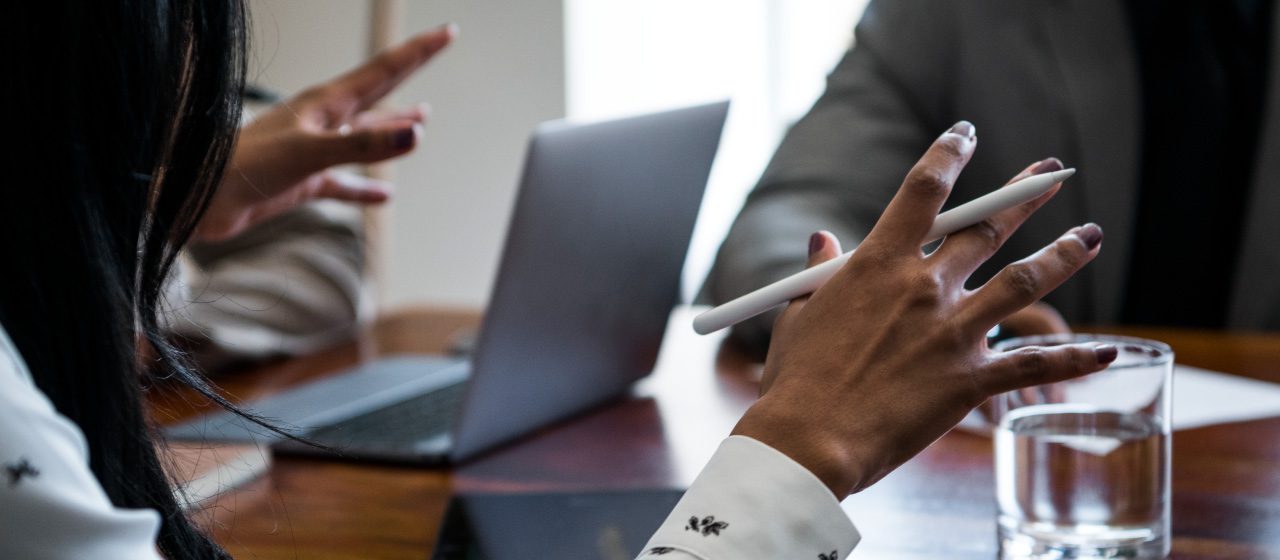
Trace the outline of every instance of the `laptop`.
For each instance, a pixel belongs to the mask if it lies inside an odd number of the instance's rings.
[[[653,369],[671,309],[678,302],[681,271],[729,105],[724,102],[587,125],[560,121],[539,125],[532,137],[495,285],[471,359],[413,355],[390,356],[243,406],[290,433],[336,450],[339,457],[424,464],[457,463],[532,431],[617,398]],[[223,410],[165,430],[168,439],[219,442],[268,441],[279,453],[336,454],[282,437]]]

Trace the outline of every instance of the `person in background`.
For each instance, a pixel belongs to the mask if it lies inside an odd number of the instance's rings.
[[[374,106],[449,44],[457,28],[448,28],[414,37],[341,76],[315,86],[244,119],[230,164],[213,203],[215,216],[220,206],[243,205],[243,201],[263,197],[270,199],[250,213],[233,214],[223,222],[203,223],[178,262],[165,301],[165,327],[205,371],[225,371],[244,361],[303,354],[350,337],[358,325],[371,317],[374,303],[366,277],[366,248],[360,205],[385,203],[392,194],[391,184],[333,168],[345,164],[378,162],[410,153],[418,143],[429,112],[425,104],[395,109]]]
[[[227,554],[186,518],[163,471],[142,395],[184,384],[228,406],[160,326],[162,296],[179,254],[192,237],[232,236],[334,189],[294,173],[268,187],[237,184],[233,176],[244,73],[245,6],[237,0],[117,0],[108,2],[14,2],[0,8],[3,21],[22,22],[0,37],[4,73],[13,80],[0,99],[12,111],[11,125],[28,139],[0,152],[5,168],[13,170],[6,203],[0,207],[0,357],[0,558],[125,560],[227,558]],[[643,553],[646,557],[719,559],[846,556],[859,537],[836,500],[869,486],[935,440],[990,394],[1095,372],[1116,358],[1116,347],[1081,344],[993,353],[982,341],[988,328],[1047,293],[1092,260],[1101,248],[1103,231],[1093,223],[1073,228],[978,289],[965,290],[965,281],[1052,193],[1002,213],[985,228],[971,228],[948,237],[932,255],[922,254],[919,243],[978,144],[973,125],[962,121],[940,135],[912,170],[857,256],[813,296],[795,300],[780,319],[758,402],[751,407]],[[399,56],[437,51],[452,38],[451,28],[441,28],[411,40],[419,49],[382,53],[374,66],[383,70],[408,67]],[[810,238],[810,265],[838,255],[839,243],[827,233]],[[349,83],[355,110],[385,81],[357,77]]]
[[[1265,0],[1156,0],[1029,2],[1015,1],[871,0],[855,31],[855,44],[830,75],[825,93],[787,134],[724,241],[703,293],[714,303],[723,302],[798,271],[806,260],[801,241],[814,229],[829,229],[848,245],[857,247],[893,194],[897,182],[939,128],[963,116],[984,131],[984,149],[958,183],[948,205],[970,201],[1001,184],[1008,173],[1052,153],[1062,158],[1040,161],[1040,173],[1067,165],[1079,168],[1062,193],[974,276],[975,285],[991,277],[999,266],[1031,250],[1069,225],[1092,219],[1109,230],[1109,249],[1095,265],[1036,306],[1011,318],[1021,334],[1066,328],[1056,313],[1077,324],[1149,324],[1205,328],[1280,329],[1280,284],[1272,280],[1280,265],[1280,171],[1280,127],[1280,96],[1267,83],[1279,61],[1273,2]],[[776,311],[738,326],[733,339],[757,353],[767,348]]]

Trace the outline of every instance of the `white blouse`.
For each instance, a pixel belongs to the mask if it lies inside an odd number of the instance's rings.
[[[161,519],[156,511],[120,509],[113,505],[89,468],[87,443],[78,427],[56,411],[45,395],[35,386],[30,373],[6,333],[0,328],[0,470],[0,558],[40,560],[47,559],[159,559],[155,544]]]
[[[37,386],[8,336],[0,330],[0,558],[39,560],[122,559],[160,560],[155,546],[160,520],[156,511],[123,509],[113,506],[88,466],[88,448],[76,424],[58,413]],[[858,541],[860,536],[829,490],[813,474],[778,451],[747,437],[733,436],[726,439],[670,515],[641,552],[641,560],[786,558],[833,560],[846,558]]]

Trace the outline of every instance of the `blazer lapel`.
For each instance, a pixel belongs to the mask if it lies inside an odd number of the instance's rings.
[[[1104,249],[1085,272],[1086,308],[1092,308],[1094,315],[1085,320],[1096,323],[1114,323],[1120,319],[1120,299],[1124,291],[1131,251],[1132,231],[1138,192],[1140,125],[1140,87],[1135,57],[1123,1],[1059,0],[1041,3],[1040,23],[1047,38],[1052,60],[1061,73],[1056,89],[1061,92],[1070,119],[1065,126],[1072,126],[1081,162],[1066,162],[1081,169],[1064,192],[1075,191],[1073,198],[1086,218],[1101,225],[1105,232]]]
[[[1277,81],[1280,77],[1280,9],[1274,10],[1271,32],[1271,45],[1266,94],[1254,166],[1254,177],[1242,218],[1246,220],[1242,234],[1229,319],[1229,327],[1249,329],[1280,329],[1280,284],[1277,280],[1277,274],[1280,270],[1280,98]]]

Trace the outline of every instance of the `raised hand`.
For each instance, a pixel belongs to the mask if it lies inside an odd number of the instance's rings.
[[[428,116],[426,105],[390,110],[374,110],[374,105],[451,43],[458,30],[451,24],[418,35],[378,55],[362,65],[330,81],[309,88],[292,98],[272,108],[241,129],[234,155],[196,235],[203,240],[215,240],[234,236],[255,224],[311,200],[328,198],[364,204],[385,202],[390,196],[390,184],[351,174],[336,173],[329,168],[346,163],[371,163],[400,156],[414,150]]]
[[[973,126],[963,121],[939,137],[911,171],[876,226],[837,275],[811,296],[795,300],[778,319],[765,368],[761,398],[744,416],[733,432],[752,437],[780,450],[815,473],[839,498],[867,487],[928,446],[992,394],[1078,376],[1103,369],[1117,354],[1111,346],[1069,345],[997,353],[988,349],[984,336],[992,326],[1038,300],[1097,256],[1103,231],[1092,223],[1072,229],[1038,252],[1003,269],[985,285],[973,291],[964,288],[967,278],[999,249],[1011,234],[1058,190],[947,237],[937,250],[927,255],[921,249],[927,231],[977,144]],[[840,254],[839,244],[830,234],[819,232],[810,241],[810,267]],[[1022,172],[1030,175],[1042,161]]]

